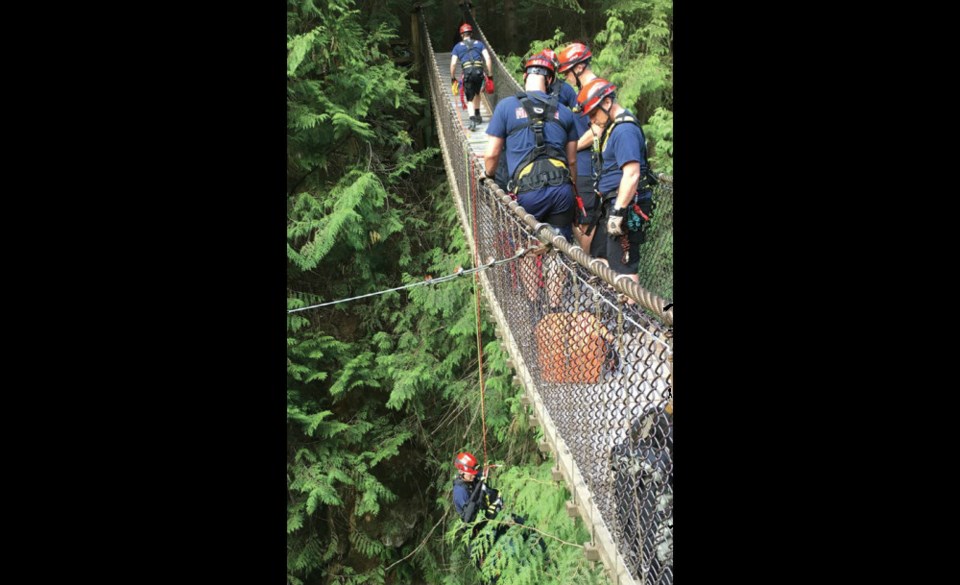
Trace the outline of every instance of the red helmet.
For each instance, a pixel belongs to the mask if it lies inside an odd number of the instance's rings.
[[[454,463],[456,468],[462,472],[474,475],[478,474],[477,465],[477,460],[473,455],[468,452],[462,452],[457,455]]]
[[[552,77],[555,71],[555,66],[553,61],[541,52],[528,58],[524,64],[525,75],[528,73],[538,74]],[[531,68],[541,68],[547,71],[530,71]]]
[[[581,108],[583,114],[588,114],[594,110],[602,101],[606,97],[614,93],[617,88],[610,82],[602,78],[595,78],[586,84],[579,93],[577,100]]]
[[[554,63],[555,69],[558,62],[556,54],[551,48],[546,48],[541,51],[540,55],[541,54],[547,57],[550,61]]]
[[[592,53],[583,43],[575,42],[561,50],[558,59],[558,67],[557,71],[562,74],[566,72],[577,64],[588,60],[592,58]]]
[[[469,23],[465,23],[459,28],[459,32],[461,35],[466,32],[473,32],[473,28]]]

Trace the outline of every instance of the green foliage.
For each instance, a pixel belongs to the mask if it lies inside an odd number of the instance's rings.
[[[566,44],[564,41],[565,34],[561,28],[556,28],[552,38],[545,40],[535,40],[530,43],[530,48],[526,54],[527,56],[535,54],[547,48],[557,51]]]
[[[565,502],[570,496],[563,486],[551,480],[552,461],[535,465],[507,467],[503,473],[497,473],[490,481],[500,492],[506,506],[495,520],[473,522],[483,527],[474,536],[471,530],[461,530],[462,522],[455,520],[444,535],[445,542],[455,544],[457,551],[463,551],[469,543],[471,553],[470,562],[484,561],[480,572],[484,579],[498,578],[498,582],[506,585],[533,584],[558,585],[562,583],[599,584],[607,582],[601,568],[585,561],[581,544],[591,539],[581,522],[572,520],[566,513]],[[524,527],[508,521],[511,515],[524,517]],[[493,532],[499,527],[509,527],[498,540]],[[462,552],[454,552],[453,559],[458,559]],[[541,539],[546,550],[541,549]]]
[[[354,8],[355,0],[329,0],[325,8],[319,8],[311,2],[288,1],[288,142],[288,171],[290,192],[312,193],[324,212],[323,203],[340,195],[321,196],[333,185],[350,195],[369,194],[369,190],[386,190],[437,153],[434,149],[415,148],[403,116],[420,112],[425,101],[414,92],[406,71],[397,67],[386,54],[389,43],[396,38],[396,33],[382,20],[372,27],[365,26],[363,11]],[[315,208],[299,201],[302,210],[309,212]],[[358,174],[342,173],[343,169],[354,169]]]
[[[646,120],[655,129],[648,138],[649,147],[658,154],[652,161],[655,171],[672,173],[672,126],[673,88],[672,31],[673,27],[672,0],[627,0],[622,2],[614,2],[606,13],[608,17],[605,28],[594,37],[592,68],[597,75],[608,79],[618,86],[617,98],[619,103],[631,111],[641,120]],[[659,139],[666,137],[670,145],[660,144]]]
[[[302,539],[292,540],[288,538],[288,554],[287,558],[288,574],[288,580],[295,579],[299,581],[298,577],[291,573],[302,572],[313,566],[317,566],[322,560],[324,556],[324,552],[319,539],[316,535],[309,535]]]
[[[288,308],[298,308],[396,285],[399,265],[417,271],[424,269],[417,259],[422,248],[436,247],[410,227],[422,226],[426,211],[419,181],[439,151],[423,147],[410,132],[426,103],[414,90],[414,81],[385,54],[396,37],[397,17],[373,16],[363,0],[331,0],[319,3],[297,0],[288,2],[287,117],[288,224],[287,228]],[[360,326],[373,306],[378,320],[402,310],[402,295],[394,294],[357,307],[342,305],[287,315],[288,511],[288,582],[307,584],[332,579],[339,583],[384,583],[384,569],[353,561],[358,556],[378,558],[395,554],[380,540],[410,520],[394,518],[385,507],[397,502],[397,475],[388,464],[415,435],[408,423],[384,416],[381,389],[391,392],[395,383],[389,373],[376,368],[381,352]],[[403,320],[417,322],[415,314]]]
[[[316,267],[339,239],[355,250],[363,250],[368,246],[367,235],[363,229],[363,211],[372,211],[382,205],[387,195],[375,174],[352,171],[342,179],[329,195],[319,197],[304,192],[294,200],[290,215],[294,218],[288,226],[288,239],[299,243],[296,250],[288,243],[288,257],[301,269],[308,270]],[[357,211],[362,202],[363,207]]]
[[[382,543],[375,541],[368,536],[361,530],[355,530],[350,533],[350,541],[356,551],[365,556],[370,557],[375,557],[381,554],[384,550]]]
[[[672,137],[673,121],[673,112],[659,106],[652,116],[648,119],[648,124],[643,127],[645,135],[651,143],[649,162],[658,172],[669,175],[673,175],[673,141]]]
[[[313,583],[321,578],[342,583],[383,583],[385,566],[401,554],[386,542],[409,541],[411,526],[419,526],[420,507],[409,501],[395,506],[428,462],[403,453],[406,444],[416,440],[432,461],[446,460],[424,428],[446,416],[442,400],[454,394],[475,396],[476,360],[471,281],[467,280],[292,314],[287,316],[288,376],[288,583]],[[288,308],[297,308],[424,279],[423,274],[452,273],[457,265],[469,265],[466,246],[443,183],[437,184],[437,149],[420,146],[408,131],[424,102],[414,92],[405,72],[381,57],[378,42],[392,38],[382,19],[371,29],[352,2],[330,2],[325,11],[309,2],[289,3],[288,88]],[[371,566],[358,558],[382,559],[381,566]]]
[[[287,532],[288,534],[302,527],[304,519],[304,505],[302,502],[288,507],[288,513]]]
[[[337,397],[344,392],[359,387],[379,387],[380,384],[378,380],[370,378],[367,374],[369,368],[372,364],[374,354],[371,352],[364,352],[353,357],[346,363],[342,365],[342,371],[339,377],[329,389],[330,396]]]
[[[333,414],[331,411],[323,411],[310,414],[306,414],[297,407],[292,405],[288,404],[287,411],[287,416],[288,422],[293,421],[300,422],[303,426],[303,432],[308,436],[332,437],[341,431],[348,429],[350,426],[339,422],[324,422],[324,419]]]
[[[552,14],[554,9],[564,9],[572,11],[576,14],[582,14],[586,11],[584,9],[577,0],[539,0],[538,5],[547,8]]]

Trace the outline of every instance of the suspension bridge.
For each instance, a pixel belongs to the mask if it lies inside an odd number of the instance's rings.
[[[497,325],[497,336],[508,353],[532,421],[543,429],[542,450],[555,456],[554,480],[565,482],[571,495],[567,512],[582,519],[592,537],[584,549],[589,560],[602,562],[612,583],[627,585],[671,584],[673,580],[673,491],[672,252],[672,220],[673,178],[661,175],[653,197],[657,205],[652,230],[640,251],[640,283],[616,273],[533,218],[496,184],[485,178],[482,157],[488,139],[484,131],[498,100],[521,91],[471,15],[467,18],[491,55],[496,86],[494,94],[483,94],[481,113],[484,121],[474,132],[467,129],[467,113],[449,87],[450,52],[434,51],[423,12],[416,9],[412,23],[416,73],[429,89],[430,105],[456,209],[477,265],[512,256],[522,249],[540,252],[477,274],[486,306]]]

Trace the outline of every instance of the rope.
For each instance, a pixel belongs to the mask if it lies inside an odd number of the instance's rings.
[[[433,527],[432,527],[430,531],[420,544],[410,553],[401,559],[395,562],[389,566],[384,569],[384,575],[388,571],[393,567],[415,554],[421,548],[422,548],[438,525],[446,518],[449,513],[449,508]]]
[[[525,524],[520,524],[511,520],[493,520],[487,519],[482,521],[488,522],[494,525],[501,525],[516,526],[522,529],[532,531],[557,541],[567,546],[583,549],[583,545],[570,542],[561,539],[555,536],[538,529],[532,527]]]
[[[461,276],[485,270],[497,265],[513,261],[523,256],[530,250],[521,248],[514,256],[500,260],[496,260],[491,257],[488,263],[468,270],[459,270],[451,274],[436,278],[429,277],[424,280],[393,288],[348,298],[308,306],[294,309],[290,309],[286,312],[290,313],[348,302],[356,300],[420,286],[436,284],[456,279]]]
[[[483,375],[483,352],[481,334],[480,307],[479,288],[480,288],[479,273],[474,273],[474,280],[478,358],[478,364],[480,388],[481,417],[484,457],[484,470],[487,466],[487,434],[485,420],[485,387]],[[477,194],[476,179],[473,173],[468,172],[472,203],[474,250],[474,265],[479,267],[479,244],[477,214]],[[470,168],[468,156],[467,168]]]

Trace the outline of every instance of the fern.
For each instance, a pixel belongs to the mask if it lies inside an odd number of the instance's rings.
[[[373,453],[363,453],[364,456],[369,455],[369,463],[371,467],[375,466],[383,460],[398,454],[398,450],[401,445],[413,436],[413,433],[406,431],[390,437],[383,443],[379,445],[377,451]]]
[[[383,552],[384,548],[382,544],[370,538],[360,529],[354,529],[350,534],[349,539],[355,550],[361,554],[368,557],[377,557]]]
[[[325,213],[327,205],[319,201],[310,194],[304,193],[295,201],[293,211],[300,219],[292,222],[288,227],[288,239],[306,239],[297,251],[288,245],[288,257],[298,266],[303,269],[310,269],[315,267],[333,247],[341,233],[347,237],[346,242],[358,249],[365,247],[362,234],[358,234],[358,225],[363,209],[358,209],[362,202],[369,206],[368,196],[375,202],[385,194],[377,177],[371,173],[353,172],[342,179],[328,198],[334,202],[330,214]]]
[[[373,475],[365,474],[359,486],[361,490],[362,494],[360,503],[354,508],[354,516],[362,516],[369,513],[375,515],[379,514],[380,510],[380,501],[388,502],[396,500],[396,496],[379,482]]]
[[[303,503],[299,503],[288,507],[288,515],[287,532],[288,534],[302,527],[304,519],[303,512]]]
[[[303,426],[305,434],[309,436],[313,436],[330,437],[349,428],[349,425],[338,422],[324,422],[324,419],[333,414],[331,411],[324,411],[308,415],[304,414],[295,407],[288,406],[288,421],[293,421],[300,422]]]
[[[316,29],[303,35],[296,35],[289,40],[287,46],[288,50],[287,71],[287,76],[293,76],[297,68],[302,62],[308,51],[314,44],[319,30]]]
[[[309,537],[299,542],[301,544],[297,545],[298,541],[288,541],[288,556],[287,560],[288,570],[301,571],[309,567],[318,565],[322,554],[322,550],[318,538],[314,537]]]
[[[309,493],[306,503],[306,512],[311,515],[316,511],[320,502],[330,505],[343,505],[342,501],[333,487],[325,483],[317,483],[313,489]]]
[[[361,374],[367,371],[372,364],[373,353],[368,352],[364,352],[348,361],[345,365],[343,371],[336,381],[330,388],[330,395],[335,397],[347,391],[357,387],[365,385],[375,387],[380,383],[370,379],[366,376],[362,376],[358,379],[354,377],[357,374]]]

